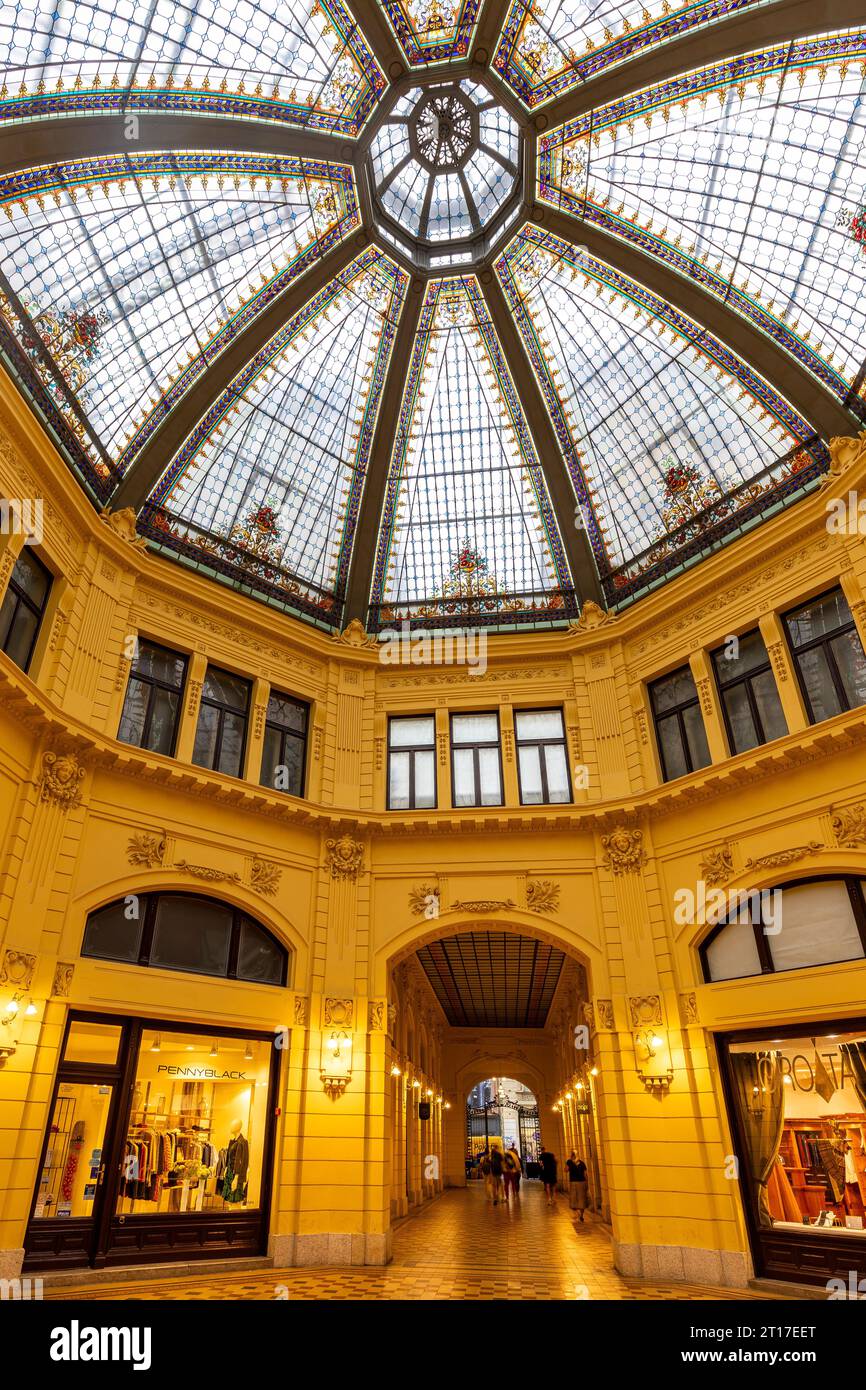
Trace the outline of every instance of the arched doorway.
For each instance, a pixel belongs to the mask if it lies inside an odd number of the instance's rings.
[[[538,1101],[533,1091],[522,1082],[509,1077],[495,1076],[476,1084],[466,1097],[466,1175],[469,1180],[477,1175],[479,1157],[495,1141],[504,1149],[515,1147],[520,1157],[523,1170],[530,1177],[537,1163],[541,1140]]]
[[[477,921],[449,913],[392,938],[392,955],[378,957],[391,1005],[389,1021],[391,1213],[396,1219],[448,1187],[466,1187],[469,1158],[483,1141],[483,1105],[479,1105],[477,1133],[472,1135],[466,1119],[469,1094],[487,1081],[501,1081],[508,1103],[496,1103],[498,1130],[506,1129],[533,1168],[541,1141],[560,1154],[562,1164],[576,1141],[593,1159],[597,1205],[602,1203],[604,1168],[598,1153],[593,1094],[580,1092],[580,1117],[564,1112],[559,1098],[593,1069],[592,1042],[583,1023],[591,970],[600,965],[580,939],[538,916],[514,909]],[[427,1043],[422,1059],[420,1043],[422,1035]]]

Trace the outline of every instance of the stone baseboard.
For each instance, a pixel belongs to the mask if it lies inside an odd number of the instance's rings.
[[[271,1236],[269,1246],[275,1269],[293,1267],[340,1267],[382,1265],[389,1263],[392,1257],[392,1239],[390,1230],[385,1233],[351,1234],[334,1233],[278,1234]]]
[[[25,1252],[23,1247],[19,1248],[0,1249],[0,1278],[9,1279],[17,1278],[21,1272]]]
[[[617,1242],[613,1240],[614,1265],[624,1276],[662,1282],[685,1282],[736,1288],[747,1288],[754,1272],[750,1255],[745,1252],[719,1251],[699,1248]]]

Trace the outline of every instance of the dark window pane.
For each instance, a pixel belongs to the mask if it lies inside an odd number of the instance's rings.
[[[693,770],[709,765],[710,757],[703,720],[698,705],[693,705],[683,711],[682,717],[685,728]]]
[[[662,714],[689,701],[697,699],[697,693],[690,667],[684,667],[653,683],[650,690],[654,710],[658,714]]]
[[[214,975],[225,975],[227,970],[232,920],[232,911],[220,905],[207,903],[200,900],[167,896],[159,900],[150,959],[152,965]]]
[[[26,547],[19,555],[10,577],[10,583],[22,591],[38,609],[43,607],[50,585],[50,576],[46,570]]]
[[[200,709],[192,759],[193,763],[208,768],[213,768],[216,754],[216,745],[220,714],[214,707],[203,704]]]
[[[798,654],[797,659],[811,708],[813,722],[819,722],[838,714],[842,707],[831,676],[824,647],[820,646]]]
[[[152,691],[150,728],[147,740],[147,747],[150,751],[172,755],[181,694],[154,687]]]
[[[38,615],[34,613],[23,603],[19,602],[16,614],[4,646],[7,656],[25,671],[29,663],[40,619]]]
[[[9,631],[15,612],[17,600],[14,591],[7,588],[0,609],[0,647],[5,651]]]
[[[151,686],[132,677],[129,681],[118,731],[118,740],[136,746],[142,746],[147,709]]]
[[[798,646],[833,632],[852,621],[852,616],[850,608],[841,589],[837,589],[832,593],[821,598],[787,616],[786,621],[794,645]]]
[[[141,898],[130,903],[124,902],[113,904],[91,915],[86,926],[82,951],[82,955],[134,962],[139,958],[145,899]],[[136,915],[128,916],[133,911]]]
[[[257,926],[244,918],[241,924],[237,971],[238,977],[247,980],[278,984],[282,983],[284,956],[278,945]]]
[[[168,685],[178,690],[182,688],[185,670],[185,659],[176,653],[147,641],[139,640],[137,657],[134,663],[134,670],[137,675],[147,676]]]
[[[853,708],[866,703],[866,662],[858,634],[853,630],[833,638],[830,645],[846,694],[849,707]]]
[[[754,631],[737,639],[736,655],[730,654],[728,644],[712,653],[719,683],[723,684],[768,663],[768,656],[764,642],[759,631]]]
[[[283,728],[302,734],[306,732],[307,716],[307,706],[286,696],[272,693],[269,699],[267,711],[267,722],[279,725]]]
[[[752,678],[751,686],[758,709],[766,742],[784,736],[788,733],[787,725],[775,681],[771,672],[767,671]]]
[[[677,716],[672,716],[658,721],[657,728],[665,779],[670,780],[686,774],[689,770],[687,763]]]
[[[755,726],[748,698],[745,681],[732,687],[723,692],[723,698],[728,717],[733,753],[741,753],[759,745],[761,740]]]
[[[219,758],[219,771],[232,776],[239,776],[241,772],[245,726],[245,720],[239,715],[232,713],[225,713],[223,717],[222,739]]]
[[[245,713],[247,709],[249,690],[248,682],[218,668],[209,667],[203,685],[203,699],[212,699],[241,713]]]

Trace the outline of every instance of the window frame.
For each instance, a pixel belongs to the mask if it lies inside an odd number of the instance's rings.
[[[118,741],[124,742],[126,746],[139,748],[146,752],[156,753],[146,743],[132,744],[120,739],[119,732],[123,719],[130,687],[134,679],[149,687],[147,707],[142,735],[146,739],[150,730],[153,713],[153,689],[160,689],[179,696],[178,707],[172,736],[170,752],[156,755],[175,757],[178,738],[183,715],[184,702],[189,671],[189,655],[164,646],[160,643],[139,634],[137,640],[183,661],[183,672],[180,687],[174,687],[157,678],[138,675],[135,670],[134,661],[131,665],[118,726]]]
[[[846,713],[863,706],[850,705],[830,643],[838,636],[853,631],[863,646],[850,603],[841,584],[836,583],[833,588],[823,591],[785,611],[781,615],[783,629],[810,725],[814,726],[825,721],[816,718],[799,660],[799,655],[819,647],[825,648],[824,654],[831,680],[842,708],[838,713]],[[799,646],[795,646],[788,620],[811,605],[838,593],[842,595],[851,612],[851,621],[839,627],[832,632],[813,639]]]
[[[301,735],[285,726],[268,719],[266,705],[262,744],[262,762],[259,769],[259,785],[268,787],[273,791],[279,790],[281,794],[304,797],[307,783],[307,764],[309,748],[309,739],[311,704],[285,691],[271,689],[268,698],[268,705],[273,697],[289,701],[303,708],[304,712],[304,731]],[[265,753],[264,744],[264,736],[269,728],[280,735],[281,765],[287,765],[284,755],[286,738],[294,738],[302,744],[303,756],[301,762],[301,783],[299,791],[293,792],[283,789],[278,789],[261,781],[262,768]]]
[[[787,735],[791,730],[786,728],[786,733],[769,738],[766,735],[755,695],[751,684],[752,678],[770,672],[784,721],[787,724],[776,677],[763,634],[757,626],[738,636],[739,641],[757,634],[763,644],[766,658],[765,662],[752,668],[746,673],[723,682],[720,676],[717,657],[724,649],[724,643],[710,651],[712,668],[724,723],[729,752],[731,756],[740,756],[740,752],[736,750],[732,724],[725,697],[726,692],[741,684],[746,685],[746,697],[755,728],[760,736],[758,743],[753,747],[760,747]]]
[[[656,743],[662,774],[662,781],[668,783],[711,766],[711,761],[698,767],[693,766],[691,752],[683,719],[683,712],[696,705],[703,729],[705,740],[709,747],[709,741],[696,679],[689,663],[685,662],[647,683],[648,701],[653,722]],[[653,693],[655,687],[672,676],[688,670],[695,688],[694,699],[690,699],[667,709],[660,715],[656,711]],[[687,764],[686,772],[669,775],[667,770],[663,743],[659,733],[659,720],[667,720],[676,716],[684,757]]]
[[[449,738],[451,749],[451,797],[452,809],[459,811],[469,810],[488,809],[505,805],[505,788],[502,753],[502,733],[499,709],[485,709],[481,710],[460,710],[449,712]],[[492,716],[496,719],[497,735],[495,743],[491,742],[454,744],[454,719],[465,716]],[[499,763],[500,787],[500,801],[484,803],[480,800],[481,793],[480,764],[480,749],[497,748]],[[471,805],[457,805],[455,801],[455,752],[458,751],[471,750],[473,754],[473,772],[475,799]]]
[[[570,773],[568,742],[563,708],[559,706],[536,707],[514,709],[514,734],[520,805],[533,806],[542,805],[553,806],[573,804],[573,792]],[[568,795],[564,801],[554,801],[550,800],[547,772],[546,758],[540,751],[539,758],[543,797],[542,802],[528,802],[524,800],[520,756],[520,748],[525,747],[535,747],[542,751],[548,746],[562,747],[565,755],[566,783]],[[562,723],[562,734],[560,738],[520,738],[518,731],[518,716],[525,714],[546,714],[555,712],[560,716]]]
[[[709,933],[698,946],[703,982],[709,984],[728,984],[744,980],[754,980],[769,975],[789,975],[804,970],[824,968],[824,965],[837,965],[851,962],[833,962],[815,963],[779,970],[775,966],[762,919],[751,923],[758,956],[761,963],[761,975],[747,975],[730,977],[723,980],[713,980],[710,973],[707,951],[715,939],[730,923],[725,914],[725,919],[714,924]],[[863,950],[863,956],[850,958],[855,962],[862,959],[866,964],[866,890],[861,885],[859,876],[855,874],[824,874],[789,880],[762,891],[772,891],[796,888],[818,883],[844,883],[846,888]],[[760,894],[761,889],[752,889],[752,893]],[[749,890],[743,890],[745,897]]]
[[[208,663],[202,681],[202,690],[199,700],[199,707],[193,741],[193,754],[201,717],[201,711],[205,705],[219,711],[219,721],[215,743],[214,758],[216,764],[205,765],[193,762],[193,765],[226,776],[244,778],[249,732],[252,683],[248,678],[226,668]],[[240,715],[242,711],[204,694],[206,680],[210,671],[219,672],[243,682],[247,690],[246,706],[242,714],[244,727],[240,758],[240,767],[237,773],[226,773],[218,766],[221,756],[225,718],[226,714]]]
[[[123,898],[113,900],[93,909],[87,914],[80,952],[81,959],[106,960],[118,965],[132,965],[194,976],[199,979],[230,980],[241,984],[283,988],[287,985],[291,953],[264,925],[244,909],[223,900],[199,894],[167,890],[137,895],[144,906],[137,958],[123,960],[118,957],[85,950],[86,935],[90,919],[106,909],[124,902]],[[222,908],[231,912],[232,920],[226,971],[220,974],[186,969],[161,963],[152,965],[151,958],[159,902],[163,898],[179,898]],[[253,923],[278,948],[282,962],[279,981],[252,980],[237,974],[243,918]]]
[[[438,771],[436,718],[434,711],[414,714],[388,714],[386,794],[386,809],[406,812],[415,810],[430,811],[438,809]],[[391,741],[392,727],[396,721],[404,719],[423,719],[431,719],[433,724],[433,733],[432,742],[428,745],[404,745],[394,748]],[[409,787],[410,805],[406,807],[391,807],[391,760],[392,752],[410,753],[409,774]],[[415,802],[415,757],[418,752],[433,753],[433,805],[429,807],[416,807]]]
[[[25,663],[17,668],[28,675],[39,638],[55,580],[54,574],[35,551],[34,547],[24,547],[15,558],[5,590],[0,598],[1,602],[10,591],[15,594],[15,605],[6,639],[1,649],[8,656],[6,644],[14,630],[16,620],[22,605],[37,617],[37,622]],[[48,581],[45,597],[41,608],[37,607],[30,598],[14,581],[15,569],[23,553],[24,549],[28,550],[31,558],[44,573]],[[8,658],[17,666],[13,657]]]

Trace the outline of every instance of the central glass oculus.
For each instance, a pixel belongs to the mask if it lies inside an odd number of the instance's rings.
[[[520,178],[520,131],[515,120],[480,82],[465,79],[414,87],[401,95],[374,135],[369,152],[369,173],[377,222],[390,238],[414,256],[421,246],[430,259],[440,260],[447,247],[452,249],[454,263],[476,259],[480,242],[516,200]],[[412,239],[407,245],[401,241],[401,233]]]

